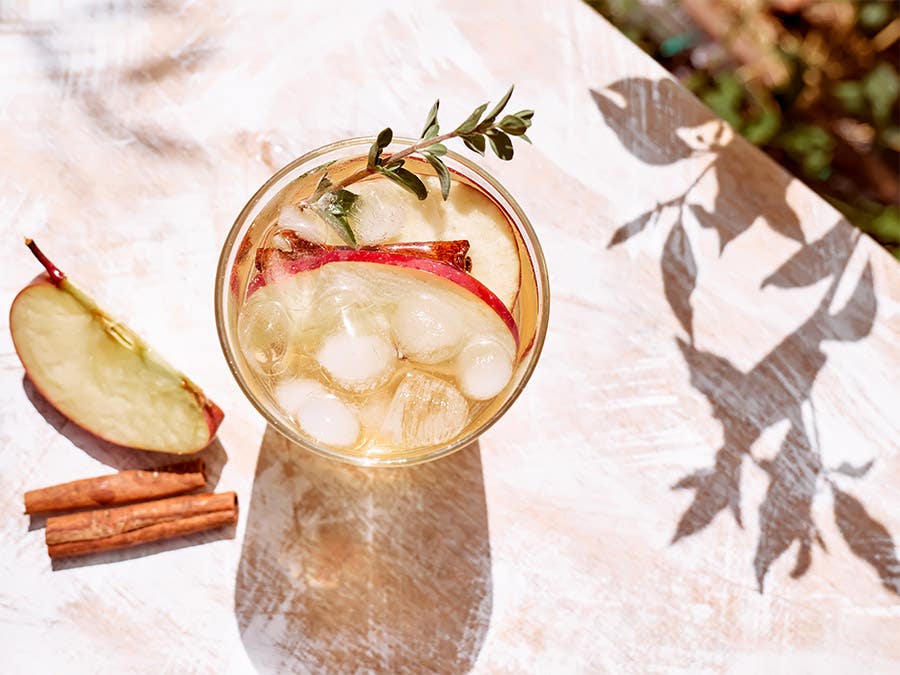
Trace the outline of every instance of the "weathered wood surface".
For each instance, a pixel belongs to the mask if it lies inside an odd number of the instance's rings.
[[[4,215],[0,265],[3,305],[38,271],[19,238],[30,234],[73,276],[199,382],[228,413],[217,442],[206,453],[223,489],[237,489],[244,513],[236,531],[50,566],[39,523],[21,515],[21,496],[29,488],[167,460],[107,446],[62,419],[25,381],[6,329],[0,332],[0,669],[4,672],[463,672],[896,672],[900,662],[900,453],[900,267],[823,202],[739,139],[612,28],[578,2],[474,2],[222,3],[138,2],[45,4],[24,0],[0,9],[0,209]],[[447,124],[511,83],[519,84],[513,104],[536,108],[533,142],[511,164],[485,160],[529,213],[543,241],[552,276],[551,327],[540,366],[521,399],[473,450],[409,471],[366,471],[330,464],[285,446],[244,401],[219,354],[211,302],[214,267],[224,234],[244,202],[272,170],[300,152],[341,137],[372,133],[389,122],[397,132],[415,133],[430,102],[440,95]]]

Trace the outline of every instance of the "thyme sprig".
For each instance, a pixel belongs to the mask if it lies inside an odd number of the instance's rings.
[[[448,199],[451,185],[450,173],[442,158],[447,151],[444,141],[460,137],[467,148],[483,156],[488,145],[500,160],[511,160],[514,154],[512,137],[518,137],[530,143],[526,132],[531,125],[534,112],[526,109],[498,118],[508,103],[514,89],[513,85],[487,114],[488,102],[478,106],[461,124],[451,131],[441,134],[438,120],[439,100],[434,103],[428,113],[424,127],[417,142],[395,153],[383,153],[393,140],[393,131],[388,126],[378,134],[369,151],[366,166],[333,184],[325,173],[312,196],[297,205],[301,208],[310,208],[332,226],[349,245],[357,246],[357,241],[350,223],[350,216],[359,196],[345,188],[377,172],[413,194],[420,200],[425,200],[429,191],[420,177],[405,167],[405,160],[414,155],[420,156],[432,166],[439,180],[442,199]]]

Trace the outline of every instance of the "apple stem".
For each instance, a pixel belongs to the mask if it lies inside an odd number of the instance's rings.
[[[51,281],[55,286],[59,287],[66,278],[66,275],[53,264],[44,254],[33,240],[29,238],[25,238],[25,243],[32,253],[45,268],[49,276]]]

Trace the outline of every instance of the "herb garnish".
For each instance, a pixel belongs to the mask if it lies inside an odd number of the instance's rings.
[[[417,142],[395,153],[382,154],[393,138],[392,128],[386,128],[378,134],[369,151],[366,167],[333,184],[325,173],[310,198],[299,203],[300,208],[310,208],[332,226],[349,245],[358,246],[357,241],[349,220],[350,213],[360,196],[344,188],[375,173],[379,173],[422,200],[427,197],[427,187],[415,173],[404,167],[406,158],[414,154],[422,157],[433,167],[439,180],[441,193],[444,200],[448,199],[451,183],[450,172],[441,158],[447,151],[444,141],[459,137],[470,150],[483,155],[488,144],[500,160],[511,160],[514,152],[511,136],[517,136],[530,143],[526,133],[532,122],[533,110],[522,110],[496,120],[509,101],[514,89],[512,85],[497,104],[485,115],[489,103],[480,104],[455,130],[441,134],[438,121],[439,99],[429,110],[423,130]]]

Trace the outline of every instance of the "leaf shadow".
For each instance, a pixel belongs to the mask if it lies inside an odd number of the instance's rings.
[[[615,229],[607,248],[614,248],[657,224],[664,209],[678,210],[662,250],[660,269],[665,299],[690,341],[675,337],[689,372],[691,385],[704,395],[723,430],[723,445],[716,450],[713,464],[677,480],[672,489],[693,491],[693,498],[677,524],[672,543],[701,532],[726,509],[742,527],[740,476],[745,461],[756,462],[768,473],[769,487],[759,508],[760,526],[754,568],[760,592],[772,564],[796,542],[800,543],[791,577],[803,576],[812,564],[812,544],[826,548],[812,515],[813,502],[823,481],[831,482],[802,414],[809,407],[812,388],[827,359],[822,342],[860,340],[871,332],[878,309],[871,264],[867,263],[843,309],[830,309],[858,242],[858,232],[845,221],[839,221],[818,240],[808,243],[786,193],[793,178],[742,139],[723,133],[724,123],[708,123],[716,117],[685,90],[670,81],[630,77],[591,93],[603,118],[627,151],[649,165],[668,165],[703,153],[713,158],[684,192]],[[695,254],[683,220],[687,210],[701,227],[717,231],[720,253],[761,217],[772,230],[801,244],[800,250],[763,280],[762,287],[795,288],[831,279],[828,289],[813,312],[748,371],[740,370],[724,357],[698,348],[694,342],[692,297],[703,261]],[[900,565],[889,530],[869,515],[862,503],[831,484],[835,497],[835,515],[839,530],[855,555],[872,565],[886,588],[900,595]],[[766,429],[788,420],[790,429],[776,457],[770,461],[756,461],[750,449]],[[712,212],[690,200],[693,190],[708,172],[715,177],[717,188]],[[857,468],[842,465],[834,472],[861,479],[871,465]],[[704,138],[703,127],[715,130]]]
[[[258,672],[466,672],[473,667],[489,626],[492,603],[491,557],[480,453],[477,442],[440,461],[398,470],[355,467],[321,458],[294,445],[269,426],[262,440],[235,589],[235,612],[244,647]]]
[[[886,589],[900,596],[900,562],[894,542],[888,530],[868,513],[864,505],[853,496],[838,489],[835,484],[831,483],[834,499],[834,515],[839,530],[853,553],[874,568]]]

